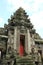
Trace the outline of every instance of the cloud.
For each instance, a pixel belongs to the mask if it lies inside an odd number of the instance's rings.
[[[28,1],[24,0],[8,0],[9,7],[10,5],[12,10],[15,9],[19,8],[20,6],[27,10],[33,11],[37,11],[38,10],[40,5],[43,4],[43,0],[26,0]]]
[[[0,22],[4,21],[3,20],[3,18],[0,18]]]
[[[43,28],[43,11],[42,12],[36,13],[34,13],[31,17],[30,15],[31,21],[34,25],[34,27],[37,29]]]
[[[32,24],[34,25],[34,29],[35,28],[37,33],[39,33],[39,34],[43,39],[43,11],[39,11],[41,12],[35,13],[31,16],[30,16]]]
[[[43,4],[43,0],[6,0],[9,2],[7,2],[9,6],[9,9],[7,10],[14,12],[15,11],[20,7],[24,8],[25,9],[27,13],[30,17],[31,22],[33,23],[36,30],[38,31],[39,29],[39,31],[43,28],[43,7],[42,9]],[[39,34],[40,33],[42,32],[39,32]]]
[[[24,2],[26,1],[22,0],[8,0],[8,3],[10,7],[11,11],[13,11],[19,8],[19,7],[23,7],[25,10],[29,8],[28,4]],[[24,5],[24,3],[25,3],[25,4]]]
[[[0,27],[2,27],[3,26],[4,28],[4,22],[3,18],[0,17]]]

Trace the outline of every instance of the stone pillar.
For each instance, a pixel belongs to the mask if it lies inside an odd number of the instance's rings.
[[[8,34],[8,45],[9,45],[11,41],[10,42],[11,36],[11,31],[9,29]]]
[[[25,51],[28,55],[28,36],[26,32],[25,35]]]
[[[33,45],[35,45],[34,38],[34,34],[32,34],[32,37]]]
[[[19,54],[20,42],[20,30],[18,28],[17,33],[17,53]]]
[[[1,50],[0,52],[0,60],[1,58]]]
[[[28,40],[28,55],[31,51],[31,43],[32,45],[30,34],[29,30],[27,30],[27,34]]]
[[[14,30],[14,47],[15,53],[17,50],[16,51],[17,48],[17,27],[15,27]]]
[[[34,49],[34,53],[37,53],[38,52],[38,48],[36,48],[34,38],[34,33],[32,36],[32,46]]]
[[[10,38],[11,34],[11,31],[9,29],[8,33],[8,37],[7,48],[7,55],[8,53],[8,49],[11,44],[10,45],[10,40],[11,36]]]

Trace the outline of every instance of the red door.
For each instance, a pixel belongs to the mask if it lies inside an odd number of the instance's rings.
[[[25,36],[24,35],[20,35],[20,44],[19,55],[22,56],[24,55],[24,48],[25,40]]]

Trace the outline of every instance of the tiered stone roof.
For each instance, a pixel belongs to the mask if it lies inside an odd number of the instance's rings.
[[[12,14],[10,19],[8,19],[8,25],[4,25],[4,28],[0,28],[0,35],[6,35],[8,32],[8,28],[13,29],[14,26],[23,26],[29,28],[30,33],[32,33],[33,34],[34,32],[34,38],[37,39],[41,39],[41,36],[40,38],[39,33],[38,35],[35,31],[35,29],[34,29],[29,17],[23,8],[20,7],[13,15]]]
[[[26,10],[22,10],[24,9],[20,7],[13,15],[12,14],[10,19],[8,19],[8,21],[9,25],[14,26],[23,26],[29,28],[30,32],[33,32],[34,34],[35,30],[36,29],[34,29],[32,24],[29,18],[28,17],[28,16],[25,11]]]

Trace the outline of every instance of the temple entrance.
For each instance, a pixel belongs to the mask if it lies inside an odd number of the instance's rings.
[[[20,49],[19,54],[21,56],[23,56],[25,51],[24,48],[25,50],[25,35],[20,35],[20,47],[19,51]]]

